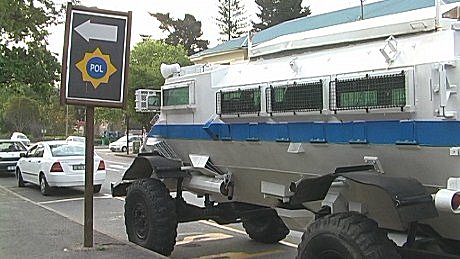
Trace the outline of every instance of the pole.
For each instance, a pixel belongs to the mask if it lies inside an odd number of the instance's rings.
[[[68,109],[68,105],[66,105],[66,124],[65,133],[66,137],[70,136],[68,134],[68,129],[69,125],[68,120],[68,114],[69,110]]]
[[[126,115],[126,145],[127,143],[126,147],[127,145],[126,151],[129,156],[129,117],[127,113]]]
[[[86,106],[86,118],[85,131],[86,135],[85,154],[85,181],[84,204],[84,247],[93,247],[93,196],[94,162],[94,106]]]

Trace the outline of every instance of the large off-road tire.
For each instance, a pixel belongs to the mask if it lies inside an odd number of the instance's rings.
[[[350,258],[357,259],[370,259],[401,258],[396,249],[396,245],[390,240],[382,229],[379,229],[377,223],[361,214],[354,212],[347,212],[328,215],[317,220],[311,224],[303,235],[302,240],[298,247],[298,254],[297,258],[320,259],[346,259]]]
[[[154,179],[142,179],[135,182],[128,188],[125,204],[125,222],[128,239],[132,242],[166,256],[170,255],[174,248],[177,234],[177,218],[175,202],[170,195],[168,190],[161,181]]]
[[[289,232],[289,230],[281,219],[277,214],[275,210],[270,210],[272,211],[262,213],[264,214],[245,217],[242,218],[243,227],[250,238],[256,241],[263,243],[269,243],[267,244],[275,243],[285,238]]]

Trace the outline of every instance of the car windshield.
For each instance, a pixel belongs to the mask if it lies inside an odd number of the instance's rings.
[[[27,151],[26,147],[21,143],[19,142],[0,142],[0,152],[12,152]]]
[[[71,156],[84,156],[85,154],[85,149],[83,145],[78,145],[58,144],[53,144],[49,146],[51,150],[52,156],[56,157]]]

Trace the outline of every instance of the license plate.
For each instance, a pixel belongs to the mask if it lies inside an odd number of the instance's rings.
[[[15,170],[15,166],[8,166],[7,169],[9,171],[14,171]]]
[[[85,165],[83,164],[79,165],[73,165],[73,170],[85,170]]]

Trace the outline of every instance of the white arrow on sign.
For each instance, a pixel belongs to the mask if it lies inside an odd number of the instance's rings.
[[[118,29],[117,26],[93,23],[92,24],[90,20],[88,20],[74,28],[74,30],[82,36],[85,40],[89,42],[90,39],[107,41],[116,42],[117,40],[117,33]]]

